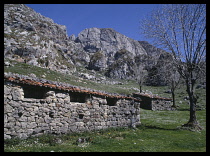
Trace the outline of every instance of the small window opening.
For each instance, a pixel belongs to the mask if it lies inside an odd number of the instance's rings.
[[[79,119],[83,119],[84,115],[85,114],[79,114]]]
[[[49,115],[50,118],[54,118],[54,112],[50,112]]]
[[[83,93],[77,93],[73,92],[69,94],[70,96],[70,102],[74,102],[85,103],[87,98],[87,95]]]
[[[44,99],[45,97],[45,93],[46,95],[47,89],[44,87],[36,86],[24,85],[23,88],[24,94],[24,98],[29,98],[40,99]]]
[[[106,98],[107,102],[108,105],[111,106],[116,106],[116,104],[118,100],[115,98]]]
[[[20,117],[24,114],[21,112],[19,112],[18,115]]]

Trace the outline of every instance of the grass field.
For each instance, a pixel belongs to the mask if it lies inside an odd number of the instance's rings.
[[[68,134],[59,136],[45,135],[38,137],[25,140],[21,140],[15,139],[5,142],[4,148],[5,152],[63,152],[205,152],[206,150],[205,110],[199,111],[197,113],[199,123],[203,126],[204,130],[200,131],[191,131],[187,130],[179,129],[180,126],[188,121],[189,111],[155,111],[145,110],[141,109],[141,120],[142,124],[135,129],[127,128],[120,128],[103,130],[91,132]],[[83,143],[79,143],[76,141],[80,138],[84,138],[87,140]]]
[[[179,108],[175,111],[154,111],[141,109],[140,114],[141,125],[135,129],[127,128],[113,128],[104,130],[89,132],[77,133],[53,136],[54,135],[45,135],[24,140],[17,139],[5,140],[4,143],[4,151],[7,152],[205,152],[206,150],[206,89],[196,89],[196,93],[199,95],[198,104],[199,111],[196,112],[198,121],[203,128],[201,131],[193,131],[181,129],[181,125],[187,123],[189,119],[189,107],[188,102],[183,99],[187,96],[184,85],[176,90],[176,101]],[[48,73],[47,78],[54,80],[59,77],[60,81],[65,81],[74,85],[88,85],[88,87],[95,89],[98,87],[107,91],[111,91],[121,93],[133,93],[132,87],[137,87],[136,83],[132,81],[127,82],[122,85],[110,85],[107,87],[104,85],[91,82],[87,84],[78,83],[74,77],[66,77],[55,72],[36,67],[32,67],[22,63],[18,63],[15,67],[4,68],[6,72],[12,72],[26,75],[32,71],[39,77],[44,73]],[[144,86],[143,90],[149,90],[156,94],[166,97],[170,97],[170,94],[164,93],[167,87],[158,87]],[[85,139],[84,143],[79,143],[77,139]]]

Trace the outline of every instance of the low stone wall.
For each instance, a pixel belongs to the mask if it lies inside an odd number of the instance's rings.
[[[172,102],[167,100],[161,99],[155,99],[155,98],[151,100],[151,102],[152,108],[150,109],[155,110],[169,110],[170,111],[176,109],[172,107]]]
[[[133,100],[121,99],[110,98],[77,93],[77,94],[60,90],[45,89],[44,96],[37,96],[37,98],[30,98],[29,94],[25,98],[24,90],[24,86],[14,83],[9,82],[5,82],[4,89],[4,139],[9,139],[14,137],[25,138],[31,136],[35,136],[47,133],[56,134],[62,134],[66,133],[86,131],[104,129],[111,127],[126,127],[130,126],[134,127],[140,123],[140,103]],[[76,98],[75,96],[81,96],[82,101],[77,102],[78,97]],[[37,89],[36,88],[32,88],[33,91]],[[30,89],[30,86],[27,87]]]

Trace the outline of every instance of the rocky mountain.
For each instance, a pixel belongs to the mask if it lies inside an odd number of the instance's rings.
[[[143,54],[147,54],[145,50],[139,42],[130,38],[126,37],[126,36],[115,31],[114,29],[110,28],[88,28],[90,29],[86,29],[79,33],[77,39],[76,37],[76,42],[77,42],[81,43],[84,48],[85,51],[90,53],[94,53],[98,51],[104,51],[108,57],[109,56],[114,55],[115,52],[121,50],[121,49],[125,49],[135,55]]]
[[[125,36],[111,28],[89,28],[80,32],[77,37],[75,35],[67,36],[66,26],[57,24],[51,19],[43,16],[32,9],[22,4],[4,4],[4,57],[29,64],[68,74],[76,73],[76,66],[83,66],[90,70],[100,71],[110,78],[125,79],[134,79],[135,70],[139,65],[144,66],[148,70],[156,65],[161,55],[168,54],[164,51],[157,48],[145,41],[138,41]]]

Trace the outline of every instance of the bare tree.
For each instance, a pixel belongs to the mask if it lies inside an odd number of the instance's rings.
[[[176,108],[175,95],[175,91],[178,86],[181,79],[180,75],[175,66],[174,67],[174,63],[172,59],[169,63],[169,60],[165,60],[164,62],[163,60],[162,67],[163,68],[162,71],[164,75],[165,81],[169,87],[171,92],[173,103],[172,107]]]
[[[135,79],[137,82],[139,86],[140,94],[142,91],[142,87],[148,75],[148,73],[146,69],[146,65],[147,67],[148,65],[150,62],[149,62],[151,59],[151,57],[147,55],[140,55],[135,58],[135,62],[134,71]]]
[[[169,83],[171,91],[173,102],[172,108],[173,107],[175,107],[176,109],[175,94],[175,90],[179,84],[180,80],[180,76],[178,72],[177,74],[177,71],[172,69],[172,72],[169,74],[171,74],[169,78]]]
[[[146,78],[147,74],[147,70],[145,70],[143,66],[138,66],[140,67],[136,67],[135,72],[135,77],[138,84],[139,85],[140,93],[142,92],[142,86]]]
[[[142,21],[142,27],[143,32],[148,38],[152,38],[155,43],[165,49],[169,50],[173,55],[174,62],[178,72],[185,81],[186,86],[186,90],[189,97],[190,107],[190,118],[187,124],[183,125],[195,128],[200,128],[196,118],[196,107],[197,97],[195,94],[195,85],[201,74],[206,72],[203,66],[206,61],[206,4],[170,4],[168,5],[164,5],[153,12],[149,17]]]

